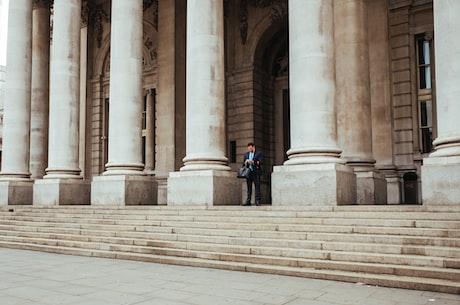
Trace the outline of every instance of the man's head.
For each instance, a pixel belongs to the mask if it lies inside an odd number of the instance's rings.
[[[255,144],[251,142],[249,143],[248,144],[248,151],[250,152],[254,152],[255,150]]]

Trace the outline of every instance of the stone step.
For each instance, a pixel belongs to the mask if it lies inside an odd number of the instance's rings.
[[[83,216],[87,219],[107,219],[130,220],[134,219],[141,220],[149,220],[150,219],[161,220],[206,221],[212,219],[220,221],[233,221],[244,222],[244,220],[256,218],[256,221],[263,223],[276,223],[280,222],[299,223],[327,224],[326,220],[332,222],[342,221],[347,224],[353,224],[354,221],[365,224],[372,225],[395,225],[407,227],[421,226],[428,223],[432,228],[432,223],[447,224],[453,228],[459,224],[460,216],[455,213],[435,213],[431,214],[425,213],[390,213],[386,214],[375,212],[336,212],[338,213],[330,212],[286,212],[280,211],[280,216],[274,211],[259,211],[259,214],[255,213],[247,213],[243,210],[230,211],[212,210],[187,210],[188,214],[180,213],[175,213],[171,214],[165,213],[161,213],[157,210],[143,210],[145,211],[134,210],[137,214],[130,213],[120,210],[108,213],[90,213],[70,211],[64,212],[49,211],[46,210],[38,212],[14,212],[15,217],[42,217],[67,218],[79,218]],[[0,215],[6,217],[13,214],[10,212],[2,211]]]
[[[158,244],[154,242],[149,242],[144,245],[116,243],[109,241],[103,242],[99,240],[78,241],[61,239],[55,240],[43,238],[27,238],[13,237],[9,242],[65,247],[101,251],[110,251],[149,254],[220,260],[245,263],[253,263],[307,268],[343,270],[381,274],[385,273],[392,274],[396,272],[401,275],[412,275],[417,274],[418,277],[425,277],[447,279],[460,281],[460,270],[450,270],[442,267],[445,262],[439,262],[437,267],[433,266],[427,267],[425,263],[418,266],[404,266],[397,271],[399,265],[383,264],[376,262],[354,262],[334,260],[334,254],[322,252],[319,256],[311,258],[312,255],[302,255],[309,252],[300,250],[294,251],[277,248],[259,248],[239,247],[224,245],[210,247],[199,243],[183,243],[182,247],[170,244]],[[401,261],[408,261],[408,257],[401,257]],[[7,237],[3,242],[9,241]],[[354,255],[349,253],[345,254]]]
[[[460,207],[431,207],[430,213],[427,213],[427,207],[417,206],[417,208],[406,206],[350,206],[327,208],[328,209],[298,207],[294,208],[284,207],[257,207],[257,209],[245,208],[236,206],[226,207],[167,207],[163,206],[135,207],[107,207],[101,208],[89,206],[78,207],[72,206],[41,207],[21,206],[0,208],[0,213],[8,213],[8,211],[13,211],[18,215],[58,214],[70,216],[80,214],[85,215],[85,217],[98,216],[114,218],[119,217],[126,219],[134,217],[142,218],[152,216],[157,217],[162,215],[169,216],[190,216],[252,217],[256,216],[261,219],[266,217],[278,219],[283,218],[329,218],[332,214],[335,218],[344,219],[349,218],[380,219],[383,215],[388,219],[445,220],[452,220],[456,221],[460,220]]]
[[[158,220],[153,219],[149,220],[128,220],[88,219],[83,216],[71,218],[48,217],[44,218],[16,216],[11,215],[7,217],[0,218],[0,224],[18,223],[64,223],[70,225],[73,223],[79,223],[81,218],[85,218],[85,224],[106,225],[125,225],[126,229],[135,226],[157,226],[206,228],[213,229],[264,230],[287,232],[340,232],[345,233],[349,232],[367,234],[376,234],[397,235],[418,235],[436,237],[460,238],[460,229],[455,229],[460,221],[456,222],[451,221],[446,222],[444,226],[419,222],[414,226],[395,226],[394,222],[390,221],[393,224],[382,226],[375,225],[370,226],[369,223],[359,223],[355,222],[346,224],[339,219],[316,224],[282,223],[258,223],[253,219],[249,220],[247,219],[244,223],[218,219],[207,219],[204,221],[199,219],[165,220]]]
[[[222,268],[258,269],[267,272],[314,277],[315,272],[330,279],[343,280],[348,277],[354,281],[360,278],[379,285],[395,287],[395,281],[386,280],[383,275],[401,279],[401,288],[407,288],[411,285],[437,291],[458,291],[460,279],[460,216],[460,207],[394,206],[394,211],[388,206],[364,206],[315,208],[239,207],[115,207],[49,207],[16,206],[12,207],[0,207],[0,247],[22,247],[51,252],[168,262],[191,265],[200,264]],[[441,282],[450,288],[441,288]]]
[[[378,245],[385,248],[381,252],[390,253],[420,253],[424,251],[436,251],[436,247],[448,247],[453,249],[447,249],[454,254],[450,254],[455,257],[460,248],[460,239],[454,238],[435,238],[404,236],[400,235],[396,236],[365,234],[348,232],[328,233],[301,232],[268,230],[251,231],[236,229],[231,230],[225,229],[208,228],[147,226],[142,228],[139,226],[132,227],[128,226],[105,225],[96,227],[83,224],[77,224],[69,225],[67,222],[64,227],[59,227],[49,222],[44,223],[38,222],[4,221],[0,225],[0,229],[5,230],[20,230],[35,231],[53,233],[64,231],[74,234],[80,234],[84,235],[93,234],[97,232],[110,232],[115,229],[126,237],[155,238],[162,238],[158,233],[165,235],[163,238],[171,234],[182,235],[194,235],[203,241],[210,242],[205,239],[213,236],[227,238],[245,238],[271,240],[277,243],[282,243],[286,245],[298,243],[300,247],[304,247],[308,245],[337,244],[344,246],[348,244],[360,245],[361,244],[369,244],[371,248]],[[422,247],[420,246],[430,246],[430,248]],[[152,235],[153,232],[158,235]]]
[[[415,275],[404,275],[398,274],[398,271],[393,274],[380,273],[376,274],[363,272],[303,267],[296,266],[294,267],[288,266],[270,265],[253,263],[235,262],[223,260],[214,260],[199,258],[181,257],[166,255],[96,250],[91,250],[76,248],[57,246],[49,246],[36,244],[6,243],[0,241],[0,246],[10,248],[76,255],[133,260],[169,264],[224,269],[229,270],[275,274],[293,276],[358,283],[362,284],[384,286],[409,289],[433,291],[447,293],[460,294],[460,282],[456,280],[429,278],[418,277]],[[399,267],[394,270],[401,270]],[[436,271],[430,270],[433,274]],[[431,272],[428,268],[427,272]]]
[[[1,240],[28,243],[41,243],[49,245],[72,245],[80,242],[83,248],[87,244],[92,247],[100,246],[106,248],[108,243],[112,248],[116,245],[134,247],[145,247],[229,253],[234,254],[255,254],[276,257],[292,257],[310,259],[319,259],[343,261],[352,261],[366,263],[378,263],[383,260],[388,264],[401,264],[415,266],[425,266],[457,268],[460,266],[460,257],[458,249],[450,249],[454,253],[450,256],[445,254],[449,249],[420,249],[416,251],[409,251],[410,247],[402,248],[396,245],[391,246],[397,250],[390,252],[386,249],[382,251],[379,245],[365,244],[361,247],[351,243],[326,243],[302,241],[285,241],[277,242],[272,240],[247,238],[236,238],[214,237],[208,240],[202,236],[165,234],[164,236],[156,235],[143,236],[139,238],[101,235],[80,235],[49,233],[0,231]],[[373,247],[381,251],[376,251]]]

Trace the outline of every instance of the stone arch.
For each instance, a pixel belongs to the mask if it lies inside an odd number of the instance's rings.
[[[153,24],[145,20],[144,19],[143,34],[144,40],[143,47],[144,67],[148,67],[147,70],[151,70],[156,64],[156,48],[158,45],[158,33]],[[109,72],[110,56],[110,40],[111,36],[109,31],[104,37],[101,43],[101,46],[95,58],[95,62],[94,77],[100,76],[104,76],[104,72]]]
[[[259,21],[254,27],[252,31],[248,35],[247,43],[243,50],[243,64],[257,63],[257,59],[260,58],[260,54],[273,38],[273,33],[283,33],[287,35],[287,15],[281,18],[274,21],[270,16],[271,15],[267,15]]]

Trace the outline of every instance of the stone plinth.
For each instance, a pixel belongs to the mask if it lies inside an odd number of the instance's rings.
[[[91,191],[90,182],[82,180],[72,179],[44,179],[40,180],[36,180],[33,189],[33,205],[89,205],[90,201],[90,193]]]
[[[366,172],[355,172],[356,176],[357,186],[357,203],[365,205],[366,204],[387,204],[387,183],[385,178],[383,174],[378,173],[374,172],[364,171]]]
[[[32,205],[33,196],[33,181],[0,181],[0,205]]]
[[[200,170],[196,171],[188,171],[174,172],[170,173],[168,180],[168,205],[202,205],[206,206],[223,205],[239,205],[241,201],[241,180],[236,177],[236,173],[231,171],[207,170]]]
[[[156,178],[158,190],[157,200],[157,204],[160,205],[167,205],[167,184],[168,178],[166,177],[158,177]]]
[[[91,205],[117,205],[121,206],[134,205],[157,205],[157,184],[154,176],[121,175],[109,175],[107,176],[100,176],[94,177],[91,186]]]
[[[289,205],[296,205],[327,206],[357,204],[356,184],[357,184],[355,175],[353,169],[341,164],[330,163],[324,164],[312,164],[281,166],[275,166],[272,175],[272,205],[276,206]]]
[[[424,205],[428,204],[433,205],[449,205],[456,204],[460,205],[460,157],[431,157],[423,159],[422,174],[422,200]]]

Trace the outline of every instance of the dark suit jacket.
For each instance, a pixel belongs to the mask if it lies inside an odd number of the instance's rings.
[[[254,152],[254,156],[253,158],[255,167],[257,170],[261,170],[261,167],[263,163],[263,157],[261,152],[256,150]],[[244,156],[243,157],[243,166],[246,166],[245,161],[245,160],[249,159],[249,152],[245,152]]]

